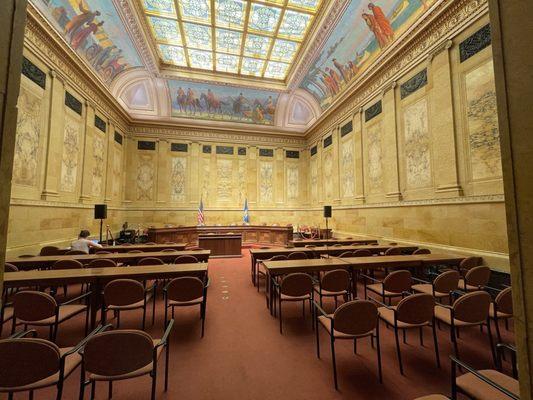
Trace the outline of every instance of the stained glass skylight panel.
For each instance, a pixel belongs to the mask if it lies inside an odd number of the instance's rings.
[[[233,55],[216,53],[216,70],[219,71],[231,73],[238,73],[239,61],[240,57]]]
[[[208,51],[204,51],[192,49],[188,50],[190,62],[192,68],[196,68],[209,70],[213,69],[213,60],[212,53]]]
[[[164,62],[174,64],[180,66],[187,66],[187,63],[184,51],[185,50],[181,47],[163,44],[159,44],[159,49],[161,53]]]
[[[266,6],[261,4],[253,3],[252,2],[248,26],[248,29],[264,33],[272,33],[275,31],[281,12],[281,8]]]
[[[240,54],[243,33],[239,32],[225,29],[216,29],[216,47],[217,51],[229,53],[234,54]]]
[[[178,2],[182,19],[188,21],[210,23],[210,4],[209,0],[180,0]]]
[[[280,80],[285,79],[315,16],[321,4],[321,0],[138,0],[143,8],[162,62],[182,67]]]
[[[185,34],[186,41],[186,45],[190,48],[212,50],[211,35],[211,30],[208,26],[196,24],[188,23],[183,23]]]

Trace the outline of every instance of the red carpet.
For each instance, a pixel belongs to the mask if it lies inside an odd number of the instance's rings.
[[[215,259],[210,261],[211,285],[209,289],[205,338],[200,338],[199,308],[176,310],[176,322],[171,338],[170,380],[168,393],[163,392],[163,359],[159,365],[158,399],[203,400],[248,400],[399,399],[411,399],[431,393],[450,394],[448,354],[452,354],[447,327],[438,332],[442,369],[436,368],[430,328],[425,328],[424,347],[420,346],[417,332],[408,333],[408,345],[402,345],[405,376],[399,374],[393,330],[381,325],[383,371],[384,383],[378,384],[376,357],[368,338],[358,342],[358,355],[354,355],[351,341],[337,341],[337,362],[340,391],[335,391],[333,384],[329,340],[325,332],[321,329],[321,360],[317,359],[315,353],[315,338],[308,312],[306,321],[302,320],[301,304],[284,304],[284,335],[279,335],[278,320],[271,316],[266,308],[263,289],[258,293],[250,280],[250,262],[248,250],[243,250],[243,259]],[[477,328],[461,331],[460,348],[461,358],[477,367],[488,367],[492,366],[486,331],[482,333]],[[114,383],[114,399],[150,399],[150,377]],[[60,325],[58,343],[63,346],[72,345],[83,336],[82,318]],[[63,399],[77,399],[79,391],[79,369],[66,380]],[[141,320],[141,312],[123,313],[121,324],[125,328],[139,328]],[[154,337],[161,336],[163,328],[163,306],[159,299],[155,326],[148,330]],[[35,392],[35,399],[55,399],[55,389],[46,389]],[[99,384],[96,399],[107,399],[107,384]],[[512,334],[502,329],[505,341],[512,341]],[[27,393],[15,395],[15,399],[27,397]],[[89,387],[84,398],[89,399]],[[46,337],[46,331],[42,330],[41,337]],[[146,320],[151,321],[151,310]]]

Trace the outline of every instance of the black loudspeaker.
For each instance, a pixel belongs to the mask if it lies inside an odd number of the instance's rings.
[[[95,204],[94,207],[94,218],[97,219],[106,219],[107,217],[107,205],[105,204]]]
[[[331,218],[332,216],[332,206],[324,206],[324,218]]]

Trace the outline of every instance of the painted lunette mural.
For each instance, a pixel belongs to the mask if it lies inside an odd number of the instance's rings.
[[[172,107],[172,116],[197,119],[214,120],[265,125],[273,125],[279,93],[233,86],[226,86],[177,80],[168,80],[169,89]]]
[[[438,0],[378,0],[371,2],[360,0],[351,0],[338,23],[332,30],[331,36],[327,40],[322,51],[311,67],[300,86],[312,94],[319,102],[323,110],[328,108],[337,95],[343,91],[373,60],[403,32],[412,25],[421,14]]]
[[[39,9],[76,52],[90,64],[101,78],[108,84],[122,71],[142,64],[133,44],[111,0],[32,0],[33,4]]]

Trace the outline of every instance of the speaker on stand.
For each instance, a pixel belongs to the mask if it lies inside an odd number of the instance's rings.
[[[105,204],[95,204],[94,207],[94,219],[100,219],[99,241],[102,242],[103,238],[103,220],[108,218],[107,217],[107,205]]]
[[[332,206],[328,205],[327,205],[325,206],[324,207],[324,217],[326,221],[326,239],[330,239],[328,221],[328,219],[332,217]],[[326,243],[326,250],[327,248],[327,241]],[[329,258],[329,252],[327,257]]]

